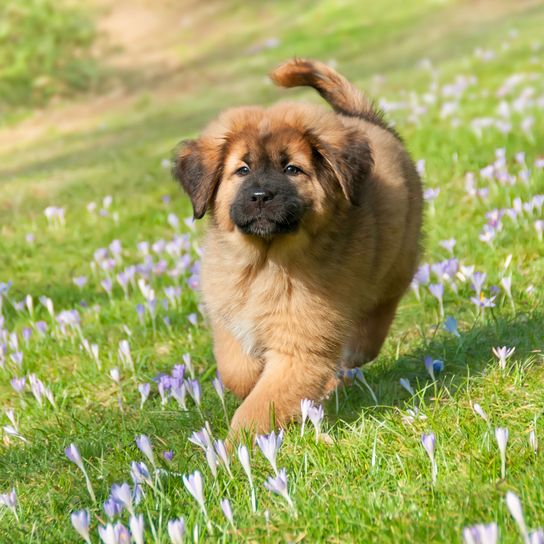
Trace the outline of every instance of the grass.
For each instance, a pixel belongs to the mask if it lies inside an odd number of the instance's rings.
[[[130,480],[130,461],[145,460],[133,441],[139,434],[149,435],[158,459],[163,450],[174,450],[173,463],[159,462],[170,474],[161,477],[161,493],[148,491],[137,509],[144,514],[148,541],[167,543],[166,522],[184,515],[190,539],[197,524],[201,541],[458,542],[463,526],[497,521],[503,542],[522,541],[503,499],[512,490],[521,498],[528,527],[544,526],[544,456],[528,447],[531,429],[543,442],[543,293],[544,253],[534,223],[543,216],[537,211],[521,213],[517,224],[506,216],[491,247],[478,238],[490,209],[512,207],[517,196],[524,202],[544,192],[544,172],[533,164],[542,153],[537,129],[544,121],[541,105],[544,90],[541,37],[544,9],[529,3],[503,14],[504,4],[490,4],[486,19],[471,18],[468,4],[388,0],[386,7],[362,9],[357,1],[308,3],[302,12],[286,1],[267,5],[266,9],[235,3],[224,15],[226,42],[211,33],[190,51],[195,80],[166,104],[148,92],[126,109],[100,116],[92,125],[69,134],[54,132],[0,154],[0,282],[14,281],[3,301],[4,330],[16,333],[23,356],[22,369],[9,357],[16,349],[7,348],[0,371],[0,401],[4,410],[13,408],[24,441],[4,433],[0,450],[0,494],[17,489],[19,524],[7,508],[0,509],[0,542],[77,542],[68,515],[85,507],[91,511],[93,542],[98,541],[96,526],[107,520],[101,507],[113,484]],[[251,513],[247,481],[237,460],[232,460],[233,480],[221,468],[214,482],[201,451],[186,439],[208,420],[216,438],[226,436],[227,424],[211,383],[214,373],[211,337],[198,308],[198,296],[188,284],[189,270],[180,276],[181,303],[165,310],[160,303],[154,328],[148,315],[142,324],[134,307],[145,299],[134,285],[126,298],[115,281],[111,298],[100,284],[106,273],[90,266],[96,250],[118,239],[124,247],[116,270],[144,261],[136,243],[173,239],[175,233],[166,218],[170,212],[182,219],[190,215],[190,206],[161,164],[179,139],[194,135],[223,108],[240,103],[268,103],[288,95],[264,82],[264,74],[278,61],[296,54],[336,60],[339,69],[385,103],[415,159],[425,159],[425,185],[440,188],[440,195],[427,206],[424,262],[437,263],[450,256],[439,241],[456,238],[454,253],[463,265],[488,273],[483,292],[488,296],[504,275],[512,274],[513,308],[502,288],[495,297],[496,306],[479,312],[469,299],[473,294],[470,283],[456,278],[457,293],[446,285],[444,301],[445,315],[457,318],[459,338],[444,330],[436,301],[425,286],[406,295],[390,336],[378,360],[363,369],[378,402],[359,383],[343,388],[326,404],[324,430],[332,440],[315,443],[311,425],[301,439],[297,425],[287,430],[277,464],[286,468],[296,515],[261,485],[273,471],[259,451],[250,452],[257,491],[258,514]],[[178,410],[172,399],[163,407],[155,385],[142,410],[137,386],[171,369],[188,352],[203,387],[202,416],[188,400],[188,411]],[[215,537],[206,539],[204,518],[183,486],[180,476],[200,469]],[[33,373],[51,389],[56,406],[39,405],[29,390],[18,396],[9,380]],[[63,334],[38,298],[51,297],[56,311],[77,308],[82,330]],[[517,180],[513,186],[480,176],[480,170],[493,162],[498,148],[505,148],[507,169]],[[90,502],[81,473],[63,454],[73,441],[80,449],[100,504]],[[500,120],[500,101],[516,106],[509,117],[511,129],[484,128],[479,138],[472,127],[474,118]],[[420,440],[430,430],[436,434],[437,483],[432,486],[430,464]],[[509,428],[506,477],[500,478],[500,458],[494,435],[495,427]],[[181,221],[191,265],[198,261],[197,246],[205,226],[191,230]],[[465,173],[473,171],[478,187],[490,189],[486,200],[469,196],[465,188]],[[65,208],[65,226],[50,226],[42,210],[51,205]],[[422,364],[425,355],[444,361],[444,370],[433,382]],[[225,496],[231,501],[238,530],[229,529],[218,505]],[[165,274],[149,276],[160,301],[174,280]],[[491,350],[503,344],[517,349],[501,370]],[[136,369],[123,365],[118,356],[118,344],[128,338]],[[99,346],[100,368],[80,347],[80,335]],[[496,93],[514,73],[524,78],[502,98]],[[529,173],[526,184],[519,179],[523,168],[513,156],[523,150]],[[278,46],[247,53],[264,38],[277,37]],[[17,306],[29,294],[34,298],[33,314]],[[310,91],[289,92],[288,96],[319,101]],[[121,391],[108,372],[115,366],[121,370]],[[412,396],[400,386],[399,378],[409,379],[416,393]],[[472,411],[477,401],[491,420],[487,423]],[[451,116],[440,115],[447,102],[459,104]],[[49,331],[42,337],[34,328],[37,321],[45,321]],[[198,39],[199,28],[187,28],[183,39]],[[474,50],[479,47],[496,55],[486,62]],[[80,290],[71,279],[88,275],[88,283]],[[528,116],[535,118],[532,132],[520,129]],[[227,411],[232,415],[237,402],[227,394]],[[25,326],[35,330],[27,343],[22,339]],[[100,215],[107,194],[114,202]],[[196,327],[187,318],[193,312],[199,316]],[[0,332],[0,345],[14,342]],[[89,201],[97,204],[97,212],[86,211]],[[516,101],[525,89],[532,89],[525,100]],[[170,270],[176,259],[163,254]],[[503,268],[508,255],[513,255],[507,271]],[[410,421],[410,409],[421,415]]]
[[[97,67],[90,55],[89,49],[94,37],[94,29],[91,20],[72,4],[50,0],[4,0],[0,5],[0,91],[0,122],[16,118],[13,110],[28,110],[30,106],[42,105],[54,96],[66,96],[89,88],[97,78]]]

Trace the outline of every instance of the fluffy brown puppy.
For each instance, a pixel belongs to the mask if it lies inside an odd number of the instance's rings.
[[[350,82],[322,63],[296,59],[280,66],[270,76],[280,87],[313,86],[329,103],[335,112],[315,105],[285,102],[269,107],[241,107],[226,111],[207,127],[199,139],[182,143],[175,160],[174,173],[191,199],[196,219],[210,215],[202,265],[202,293],[214,335],[214,351],[223,384],[243,400],[232,420],[233,433],[243,428],[263,433],[275,425],[284,425],[299,414],[301,398],[320,400],[333,386],[339,366],[354,367],[377,357],[396,311],[397,305],[411,280],[418,262],[422,207],[421,183],[412,161],[399,138],[367,100]]]

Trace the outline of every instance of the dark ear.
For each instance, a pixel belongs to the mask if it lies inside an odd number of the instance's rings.
[[[212,198],[216,187],[221,175],[221,164],[218,150],[207,150],[200,140],[188,140],[181,142],[176,151],[173,162],[172,173],[173,177],[178,180],[191,200],[195,220],[203,217]]]
[[[318,152],[321,156],[325,166],[333,176],[339,184],[346,199],[352,204],[357,206],[362,203],[364,184],[372,169],[374,163],[368,139],[358,132],[350,131],[342,143],[334,145],[319,139],[316,146]]]

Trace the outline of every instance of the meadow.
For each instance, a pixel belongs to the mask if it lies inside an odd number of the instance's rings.
[[[544,543],[544,171],[544,39],[544,7],[537,2],[453,2],[387,0],[369,5],[347,0],[340,2],[210,2],[206,10],[187,3],[168,56],[179,60],[179,71],[165,71],[162,78],[132,69],[100,68],[101,58],[89,56],[93,77],[81,76],[87,90],[65,83],[65,70],[48,70],[48,92],[16,100],[31,83],[0,78],[5,117],[0,128],[0,521],[0,543],[129,542],[391,542]],[[306,424],[227,452],[223,443],[237,402],[217,381],[210,334],[198,295],[200,247],[206,221],[193,223],[190,203],[169,176],[171,153],[179,140],[196,135],[221,109],[240,104],[268,104],[285,98],[320,101],[310,90],[285,91],[275,88],[265,76],[278,62],[296,55],[328,61],[373,97],[401,133],[425,182],[425,249],[421,264],[378,360],[342,378],[342,384],[320,410],[313,406]],[[77,63],[91,54],[92,26],[100,9],[76,14],[83,33]],[[53,66],[68,66],[75,46],[52,40]],[[101,77],[100,90],[122,85],[125,94],[104,104],[90,81]],[[47,17],[37,17],[29,35],[47,31]],[[0,25],[0,59],[9,56]]]

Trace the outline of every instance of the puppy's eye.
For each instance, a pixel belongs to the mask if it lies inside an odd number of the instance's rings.
[[[284,172],[288,175],[295,176],[303,172],[302,171],[299,167],[298,167],[294,165],[290,164],[285,167]]]
[[[235,175],[236,174],[240,176],[247,176],[250,172],[250,170],[248,166],[243,166],[241,167],[235,171]]]

